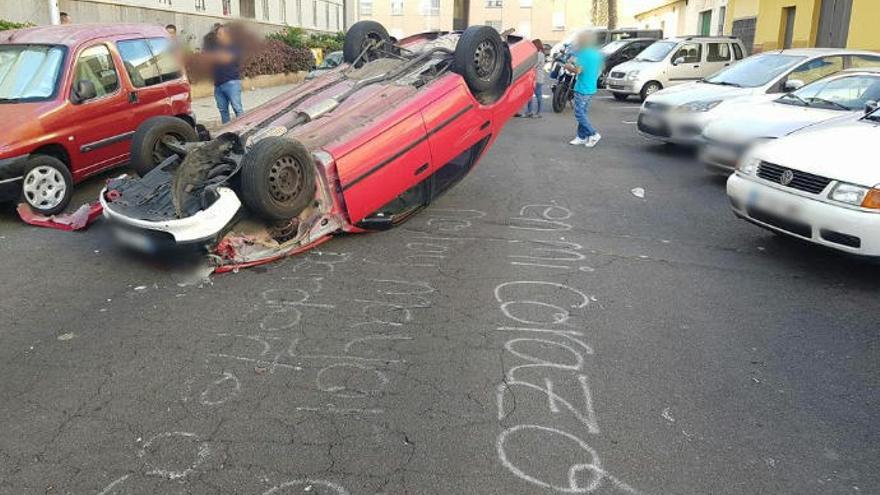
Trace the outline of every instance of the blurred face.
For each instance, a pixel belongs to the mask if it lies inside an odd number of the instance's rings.
[[[594,43],[593,37],[591,33],[585,32],[580,34],[577,38],[576,44],[577,48],[582,49],[592,47]]]
[[[229,44],[231,40],[227,28],[222,27],[217,30],[217,41],[222,44]]]
[[[176,28],[171,27],[167,27],[166,30],[171,36],[176,36],[177,33]]]
[[[63,24],[69,24],[70,22],[70,17],[67,15],[64,15],[60,16],[60,23]]]

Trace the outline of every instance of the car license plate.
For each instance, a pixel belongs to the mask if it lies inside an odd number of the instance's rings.
[[[737,162],[738,156],[735,150],[715,145],[707,145],[705,152],[709,159],[723,163],[732,165]]]
[[[748,208],[756,208],[776,215],[794,220],[800,220],[801,218],[799,205],[794,202],[787,199],[781,199],[775,195],[762,194],[758,189],[752,189],[749,194],[746,203]]]
[[[661,127],[662,125],[660,118],[649,114],[645,114],[641,118],[643,126],[656,129]]]

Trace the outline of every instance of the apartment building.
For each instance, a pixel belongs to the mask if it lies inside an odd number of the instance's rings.
[[[196,44],[215,23],[236,20],[246,20],[263,32],[275,32],[286,26],[299,26],[311,31],[339,32],[353,21],[355,9],[346,9],[346,0],[0,0],[0,18],[18,22],[30,22],[36,24],[50,24],[49,2],[56,1],[60,11],[67,12],[75,23],[99,23],[144,22],[164,25],[175,24],[180,34],[186,37],[191,37]]]

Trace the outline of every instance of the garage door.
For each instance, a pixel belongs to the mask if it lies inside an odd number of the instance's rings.
[[[852,9],[852,0],[822,0],[819,23],[816,43],[817,47],[829,47],[842,48],[846,47]]]

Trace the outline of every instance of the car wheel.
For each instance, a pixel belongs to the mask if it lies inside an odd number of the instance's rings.
[[[66,165],[56,158],[45,155],[35,155],[30,158],[25,166],[22,184],[22,196],[24,200],[32,210],[43,215],[53,215],[59,213],[65,209],[70,201],[73,189],[73,181],[72,176]]]
[[[383,45],[390,44],[390,37],[384,27],[379,23],[375,21],[366,20],[354,23],[345,35],[343,46],[343,58],[344,62],[352,64],[358,61],[357,67],[367,62],[380,58],[381,54],[380,49]],[[363,52],[363,57],[358,59]]]
[[[568,101],[568,91],[567,84],[563,83],[554,87],[552,93],[552,108],[555,113],[561,113],[565,108]]]
[[[648,96],[662,89],[662,87],[659,82],[654,81],[650,81],[644,85],[640,93],[640,97],[641,101],[646,100]]]
[[[174,151],[169,148],[166,143],[173,143],[181,145],[187,142],[195,142],[200,139],[196,131],[189,123],[179,118],[168,116],[159,116],[148,119],[138,127],[132,138],[130,165],[141,178],[166,159],[173,155]]]
[[[242,200],[253,212],[267,220],[289,220],[297,216],[314,199],[316,183],[314,162],[308,150],[298,141],[282,137],[267,137],[256,143],[242,158],[241,181]]]
[[[455,49],[452,70],[462,76],[473,93],[477,95],[485,93],[502,93],[510,83],[512,72],[509,68],[510,58],[507,47],[496,30],[489,26],[482,25],[468,27],[460,36]]]
[[[615,100],[619,101],[623,101],[627,100],[628,96],[627,94],[619,93],[612,93]]]

